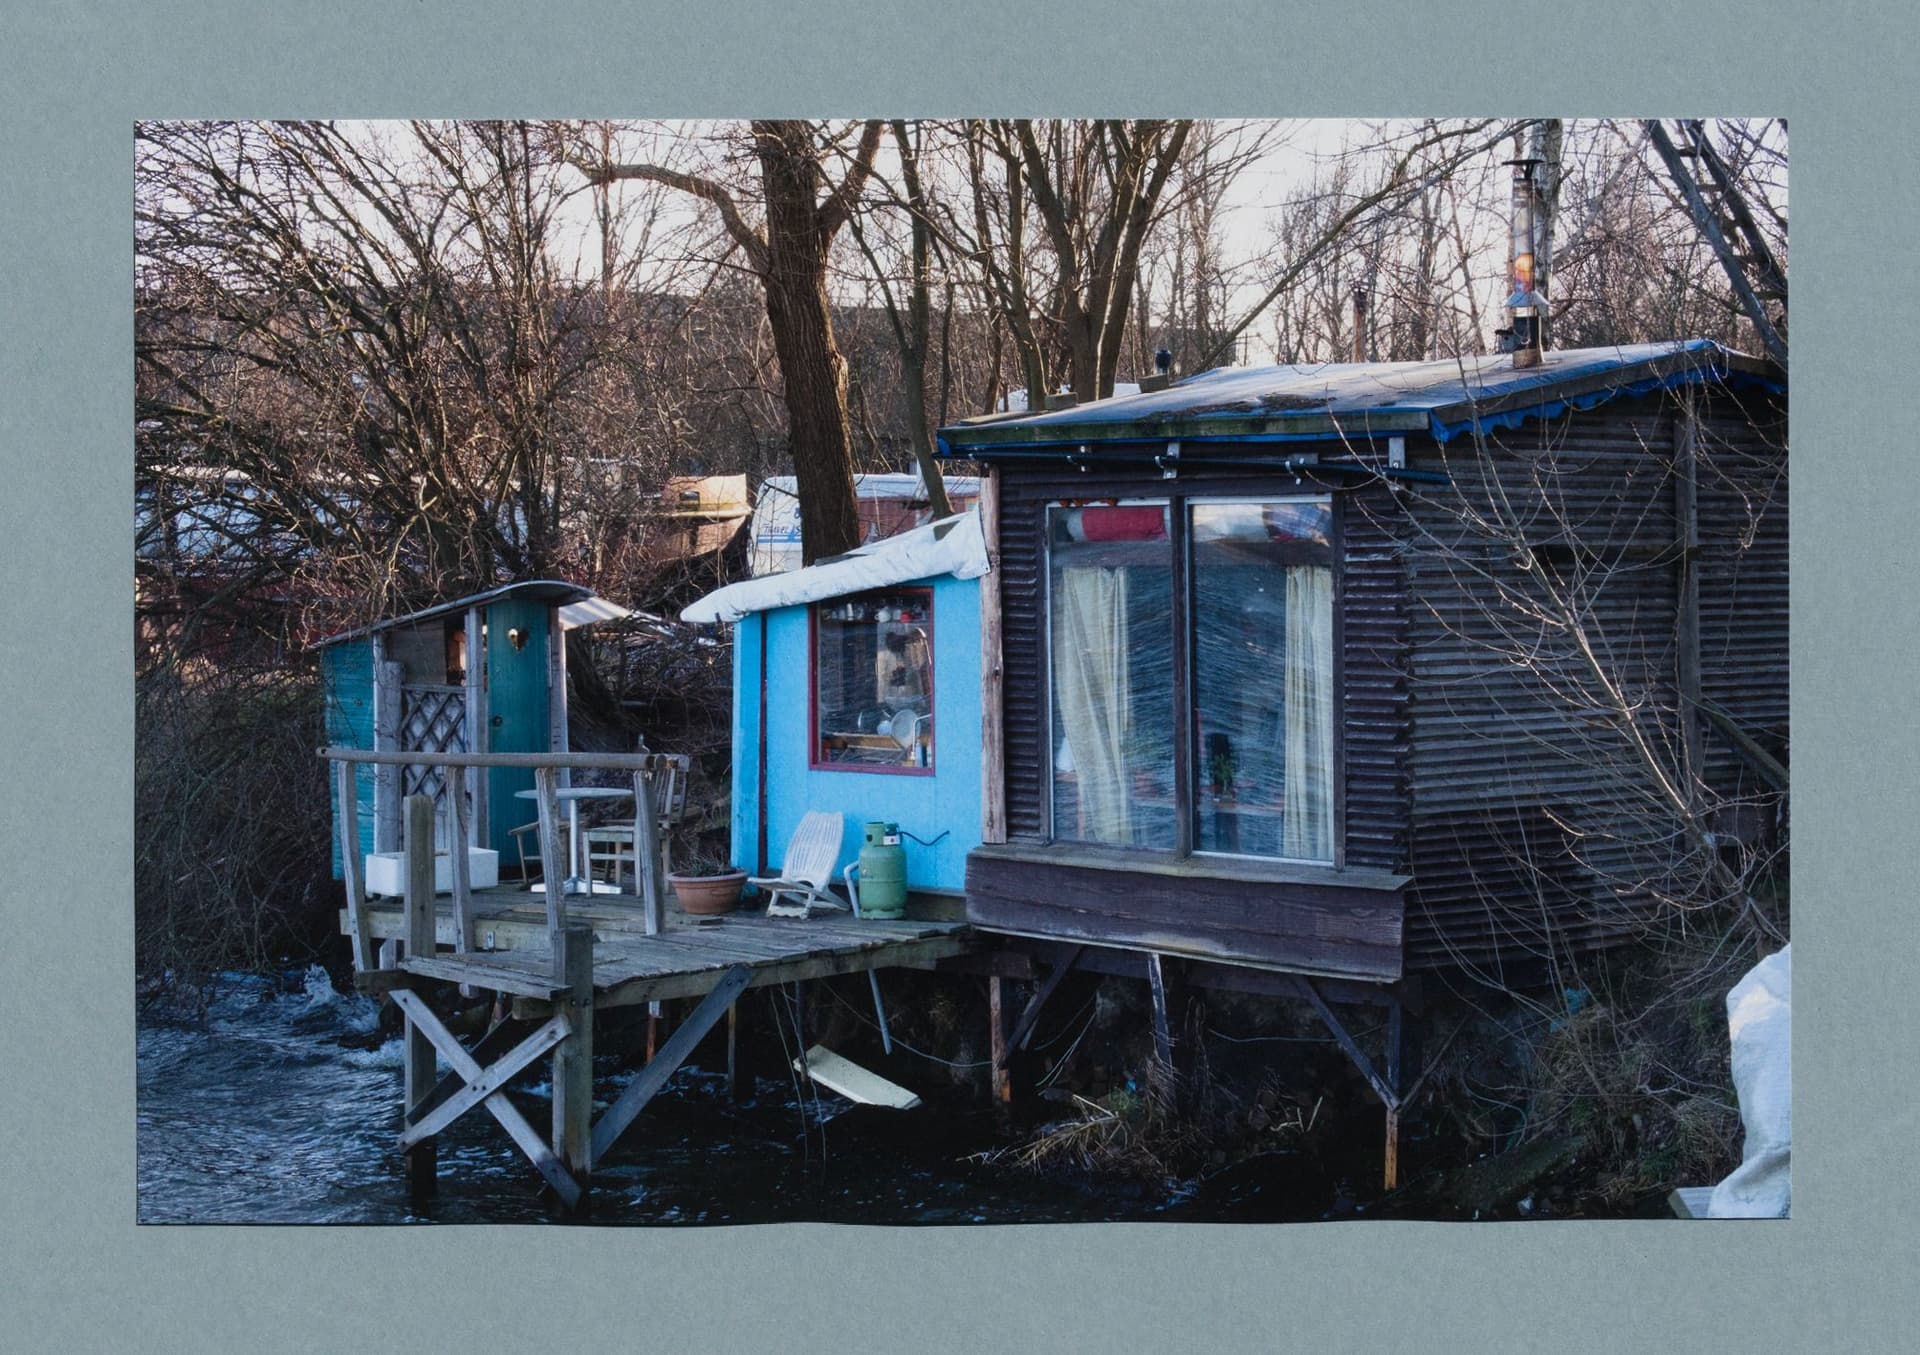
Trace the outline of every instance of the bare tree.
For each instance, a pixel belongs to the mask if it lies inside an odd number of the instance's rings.
[[[931,346],[933,225],[927,189],[919,168],[925,125],[898,118],[891,123],[905,203],[909,241],[904,310],[859,213],[849,216],[850,231],[871,270],[870,275],[879,290],[898,349],[912,450],[934,517],[950,514],[943,476],[933,458],[926,394]],[[950,353],[950,344],[943,344],[943,352]],[[949,300],[947,314],[950,320],[952,304]]]
[[[733,191],[713,176],[646,162],[616,162],[596,157],[575,138],[567,156],[593,185],[637,178],[667,185],[710,205],[761,284],[785,393],[794,470],[799,486],[804,558],[809,561],[849,550],[860,541],[853,481],[845,363],[835,344],[828,281],[832,242],[856,204],[871,173],[885,125],[876,119],[842,129],[800,120],[757,120],[751,124],[752,152],[758,166],[764,221],[754,225]],[[838,184],[829,181],[828,164],[841,157],[846,164]],[[844,142],[858,132],[850,152]]]
[[[1141,250],[1161,212],[1193,124],[1184,120],[1039,121],[976,120],[960,127],[969,212],[949,202],[937,216],[950,248],[978,268],[980,294],[1006,325],[1035,403],[1061,373],[1082,399],[1103,397],[1112,391],[1132,307]]]
[[[137,421],[142,481],[184,486],[216,472],[245,498],[205,523],[266,577],[299,575],[326,592],[377,610],[405,594],[549,572],[561,558],[560,508],[570,467],[556,436],[556,410],[581,389],[608,347],[592,340],[599,311],[588,289],[558,269],[549,246],[566,187],[525,123],[414,124],[392,143],[323,123],[287,124],[143,124],[139,129]]]
[[[1483,159],[1487,151],[1510,135],[1512,124],[1490,119],[1461,122],[1426,122],[1407,129],[1385,129],[1366,142],[1346,148],[1289,197],[1273,222],[1274,246],[1267,289],[1224,334],[1205,362],[1215,361],[1264,314],[1273,310],[1278,352],[1284,361],[1329,360],[1352,352],[1349,312],[1352,290],[1357,281],[1374,291],[1384,281],[1401,285],[1390,263],[1406,243],[1408,222],[1420,223],[1422,213],[1436,214],[1454,177]],[[1412,301],[1427,312],[1426,325],[1435,324],[1433,286],[1420,286],[1422,270],[1416,245],[1411,294],[1389,291],[1387,301]],[[1437,283],[1437,241],[1423,269]],[[1432,232],[1416,227],[1414,239]]]

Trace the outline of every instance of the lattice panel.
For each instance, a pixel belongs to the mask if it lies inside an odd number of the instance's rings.
[[[400,747],[404,751],[446,752],[468,752],[465,734],[465,692],[458,687],[402,686],[401,695]],[[407,766],[401,770],[401,797],[418,793],[429,794],[435,801],[437,820],[444,825],[448,815],[445,793],[446,777],[444,768]]]

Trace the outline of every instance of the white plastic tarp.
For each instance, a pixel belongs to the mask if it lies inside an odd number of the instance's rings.
[[[1742,1163],[1712,1191],[1708,1218],[1788,1217],[1790,1202],[1791,996],[1790,949],[1788,945],[1750,970],[1730,992],[1727,1001],[1731,1048],[1731,1068],[1746,1133]]]
[[[762,482],[752,515],[749,571],[756,576],[801,568],[802,543],[797,494],[797,479],[792,476],[771,476]],[[879,506],[883,502],[924,505],[928,495],[921,476],[917,473],[867,473],[854,476],[856,495],[862,504],[861,517],[870,535],[885,535],[895,530],[892,522],[876,530],[875,521],[884,516]],[[950,500],[956,502],[977,497],[980,487],[977,477],[950,475],[942,477]],[[916,516],[924,520],[924,506]]]
[[[751,613],[828,599],[944,574],[961,579],[979,578],[988,571],[988,558],[977,508],[860,548],[848,554],[795,571],[755,577],[723,587],[685,608],[680,618],[691,623],[734,622]]]
[[[596,595],[580,601],[563,605],[559,610],[559,619],[563,629],[570,629],[583,625],[604,621],[625,619],[635,614],[632,611],[603,597]]]

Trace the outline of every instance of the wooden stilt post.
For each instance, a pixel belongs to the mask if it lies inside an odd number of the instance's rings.
[[[726,1018],[726,1060],[728,1092],[729,1100],[737,1104],[743,1100],[740,1054],[738,1039],[738,1006],[736,1002],[729,1005]]]
[[[363,972],[373,969],[377,962],[371,935],[367,898],[364,883],[359,827],[356,767],[351,761],[343,760],[335,764],[337,794],[340,802],[339,827],[343,877],[346,893],[348,918],[351,931],[353,960],[356,970]]]
[[[555,1154],[580,1186],[584,1203],[592,1162],[593,938],[590,926],[574,923],[561,932],[557,975],[567,984],[566,1009],[571,1025],[570,1033],[554,1048],[552,1074],[553,1102],[552,1146]]]
[[[1161,955],[1155,952],[1147,952],[1146,969],[1151,993],[1155,1057],[1150,1085],[1169,1108],[1178,1102],[1182,1081],[1177,1060],[1179,1043],[1175,1034],[1175,1012],[1184,1008],[1177,995],[1177,979]]]
[[[1389,1008],[1386,1034],[1385,1077],[1388,1086],[1397,1098],[1403,1091],[1402,1044],[1403,1009],[1396,999]],[[1398,1100],[1387,1102],[1385,1117],[1385,1136],[1383,1170],[1383,1187],[1390,1192],[1398,1186],[1399,1106]]]
[[[444,773],[446,790],[452,811],[449,856],[455,920],[455,950],[463,954],[472,951],[474,943],[474,915],[468,854],[472,841],[464,773],[461,769],[447,768]]]
[[[634,863],[636,889],[642,899],[642,918],[645,934],[655,935],[664,930],[666,882],[659,833],[659,807],[654,793],[661,759],[656,759],[652,768],[634,773],[632,780],[635,804]]]
[[[557,770],[550,766],[538,766],[535,771],[538,836],[542,860],[543,887],[549,942],[558,965],[560,935],[566,920],[564,893],[573,864],[561,847],[561,817],[557,795]]]
[[[431,797],[416,794],[407,798],[405,805],[404,848],[407,867],[404,900],[406,958],[434,955],[434,806]],[[403,1059],[406,1120],[417,1118],[436,1085],[434,1043],[410,1014],[406,1021]],[[437,1144],[431,1137],[406,1150],[406,1168],[411,1196],[418,1201],[433,1195],[437,1182]]]
[[[997,974],[989,976],[990,1051],[993,1100],[1002,1107],[1010,1107],[1013,1099],[1012,1082],[1009,1065],[1009,1048],[1003,978]]]
[[[635,808],[635,822],[633,843],[635,887],[642,903],[642,918],[645,935],[657,935],[665,929],[665,899],[667,888],[664,855],[661,848],[659,826],[660,805],[654,793],[666,763],[664,758],[651,758],[647,768],[634,773],[632,779]],[[648,1005],[646,1057],[649,1062],[656,1057],[660,1040],[662,1004],[656,1000]]]

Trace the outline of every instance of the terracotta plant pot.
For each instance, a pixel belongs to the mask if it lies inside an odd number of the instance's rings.
[[[743,869],[722,874],[701,876],[695,875],[670,874],[669,880],[682,910],[688,914],[715,915],[730,912],[737,903],[747,874]]]

